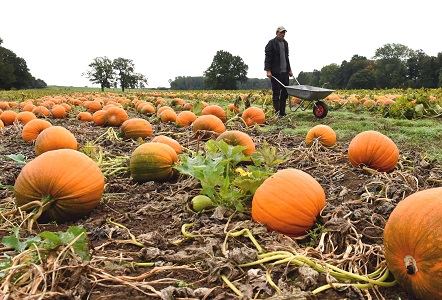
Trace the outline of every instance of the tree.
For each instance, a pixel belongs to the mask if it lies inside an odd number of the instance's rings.
[[[376,87],[376,80],[372,70],[368,69],[369,68],[365,68],[358,71],[351,76],[347,84],[346,89],[372,89]]]
[[[139,73],[135,73],[135,67],[133,61],[129,59],[121,58],[122,57],[113,60],[113,67],[116,72],[116,84],[118,81],[123,92],[124,92],[126,88],[131,88],[144,87],[144,85],[147,85],[147,78],[143,75]]]
[[[17,56],[15,53],[8,49],[0,46],[0,89],[10,90],[11,89],[27,89],[35,87],[35,79],[30,73],[25,60],[22,58]],[[0,45],[4,42],[0,39]]]
[[[242,58],[238,56],[234,56],[227,51],[219,50],[215,55],[212,63],[208,69],[204,72],[205,78],[206,76],[205,85],[207,88],[217,90],[221,89],[228,90],[234,90],[238,89],[238,82],[247,82],[247,76],[248,66],[243,62]]]
[[[406,62],[409,59],[413,52],[410,48],[401,44],[387,44],[375,51],[376,67],[375,75],[378,88],[403,88],[408,78]]]
[[[91,69],[82,74],[82,75],[87,77],[92,83],[99,84],[101,88],[101,91],[104,91],[104,88],[110,88],[113,81],[114,81],[115,77],[112,61],[105,56],[103,57],[98,57],[94,58],[92,63],[88,64]]]
[[[337,88],[337,81],[339,69],[339,66],[336,64],[330,64],[326,66],[325,66],[321,69],[320,74],[319,84],[321,87],[334,89]]]

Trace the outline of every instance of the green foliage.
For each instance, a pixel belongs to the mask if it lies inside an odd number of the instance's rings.
[[[191,176],[199,180],[201,185],[201,194],[205,195],[211,198],[214,206],[223,206],[236,209],[240,211],[244,210],[243,202],[251,199],[256,190],[262,183],[266,179],[274,173],[272,167],[284,161],[284,159],[277,153],[276,148],[269,146],[266,142],[263,149],[258,150],[254,156],[250,157],[245,156],[242,151],[247,147],[229,145],[223,141],[208,140],[205,145],[205,152],[201,151],[192,157],[186,154],[180,156],[180,162],[175,168],[182,174]],[[242,167],[237,167],[242,163],[251,161],[255,164]],[[264,162],[264,166],[260,167]]]
[[[220,50],[216,54],[211,65],[204,73],[206,77],[205,85],[208,88],[216,90],[236,90],[238,87],[237,82],[247,82],[247,74],[248,66],[244,62],[241,57],[233,55],[226,51]]]
[[[22,166],[26,165],[25,158],[26,157],[22,154],[8,154],[10,155],[5,155],[5,157],[11,159],[17,163],[17,165]]]

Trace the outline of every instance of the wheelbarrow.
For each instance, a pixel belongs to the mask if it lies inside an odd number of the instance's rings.
[[[273,76],[272,77],[287,90],[288,95],[296,97],[300,99],[300,101],[295,108],[294,104],[293,106],[291,99],[289,99],[289,104],[290,110],[294,112],[300,109],[304,111],[313,106],[313,114],[318,118],[325,118],[328,112],[328,107],[326,103],[320,100],[334,92],[334,90],[317,87],[306,85],[300,85],[296,78],[294,78],[299,85],[286,86]],[[309,101],[307,105],[303,105],[305,101]]]

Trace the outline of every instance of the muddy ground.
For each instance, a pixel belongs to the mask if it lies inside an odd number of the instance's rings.
[[[99,206],[87,218],[66,224],[38,224],[33,231],[64,231],[71,225],[84,225],[90,241],[91,261],[81,261],[70,255],[58,256],[61,250],[53,255],[57,260],[57,269],[47,260],[38,266],[27,266],[36,270],[28,281],[16,286],[3,278],[2,293],[10,299],[19,299],[32,290],[35,296],[28,299],[279,299],[414,299],[399,286],[362,289],[347,286],[325,290],[313,296],[312,291],[334,279],[311,269],[277,259],[247,267],[237,265],[258,261],[258,249],[248,236],[235,234],[247,228],[266,254],[282,251],[301,254],[359,274],[370,273],[385,265],[382,242],[382,232],[389,215],[399,201],[415,191],[440,185],[442,172],[437,163],[423,158],[418,150],[400,144],[400,161],[396,169],[389,174],[357,170],[349,164],[346,154],[349,141],[339,140],[335,147],[327,149],[316,144],[310,148],[305,147],[302,136],[288,136],[280,133],[282,128],[293,126],[293,120],[289,117],[278,122],[275,130],[264,133],[258,127],[246,129],[240,122],[231,124],[229,129],[240,129],[251,135],[258,149],[265,140],[283,152],[292,151],[289,159],[277,168],[297,168],[311,174],[326,191],[327,203],[317,221],[319,229],[302,238],[294,239],[268,230],[251,220],[251,203],[244,203],[245,209],[242,213],[220,208],[196,214],[189,207],[190,199],[199,193],[198,180],[180,175],[172,181],[164,183],[149,182],[138,185],[132,181],[128,172],[122,171],[106,178],[105,193]],[[20,126],[8,126],[1,135],[0,154],[24,154],[28,162],[35,157],[33,145],[22,141]],[[95,140],[109,129],[81,123],[74,118],[61,120],[50,120],[52,124],[65,126],[75,135],[81,147]],[[140,144],[136,141],[121,141],[105,136],[98,141],[107,158],[119,159],[122,166],[127,163],[131,152]],[[174,124],[152,123],[156,135],[163,133],[177,140],[186,148],[195,150],[198,146],[189,128],[177,128]],[[12,186],[22,167],[11,160],[4,159],[0,161],[0,184]],[[20,216],[4,217],[0,233],[1,237],[10,234],[9,227],[20,225],[22,237],[28,235],[24,224],[20,224]],[[0,188],[2,214],[13,208],[13,192]],[[18,255],[10,249],[1,248],[2,255]],[[184,224],[185,233],[193,235],[187,238],[181,232]],[[235,293],[234,288],[238,289],[242,295]],[[390,275],[385,282],[393,280]]]

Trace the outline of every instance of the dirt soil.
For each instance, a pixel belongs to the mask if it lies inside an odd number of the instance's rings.
[[[36,296],[28,299],[139,299],[402,299],[414,299],[398,286],[361,289],[350,286],[331,288],[314,295],[312,291],[334,280],[307,267],[301,267],[288,261],[272,265],[276,260],[242,268],[237,265],[258,261],[258,249],[249,237],[239,233],[247,228],[265,253],[280,251],[302,254],[359,274],[369,273],[385,265],[382,242],[383,229],[390,214],[398,202],[415,191],[441,185],[442,172],[436,161],[430,161],[421,156],[419,151],[400,145],[400,161],[396,169],[389,174],[365,171],[352,167],[347,160],[346,151],[349,141],[338,140],[336,147],[327,149],[317,145],[306,148],[302,137],[281,134],[281,129],[295,125],[295,115],[280,121],[274,131],[265,133],[258,127],[245,129],[241,123],[234,124],[228,129],[240,129],[251,135],[258,149],[265,140],[283,152],[292,151],[289,159],[277,168],[297,168],[311,174],[326,191],[327,203],[317,222],[324,230],[296,239],[268,230],[251,220],[251,203],[244,203],[245,211],[236,212],[221,207],[200,213],[193,212],[189,207],[190,199],[200,193],[198,180],[180,175],[173,181],[163,183],[151,182],[137,184],[132,181],[128,172],[120,172],[106,178],[105,193],[99,206],[86,218],[68,224],[38,224],[34,231],[65,231],[71,225],[81,225],[86,229],[89,237],[92,260],[84,262],[65,256],[63,260],[59,257],[57,273],[48,262],[40,266],[41,274],[34,271],[35,278],[42,277],[34,291]],[[1,135],[0,154],[24,154],[28,162],[35,157],[33,145],[22,141],[20,126],[8,126]],[[77,119],[61,120],[51,120],[51,124],[65,126],[77,137],[80,147],[95,140],[109,129],[81,123]],[[139,145],[138,141],[122,141],[104,137],[98,141],[107,158],[118,158],[127,164],[131,152]],[[183,147],[194,150],[199,146],[188,128],[178,128],[174,125],[155,122],[153,126],[155,135],[162,133],[178,140]],[[13,185],[21,169],[14,161],[5,158],[1,162],[0,182],[4,185]],[[10,299],[21,299],[20,289],[2,282],[2,293]],[[13,192],[0,188],[0,195],[3,215],[5,207],[13,206]],[[9,230],[14,224],[2,222],[0,237],[10,234]],[[15,255],[9,249],[1,248],[2,255]],[[189,238],[183,235],[183,227],[186,234],[192,234]],[[22,235],[26,235],[26,228],[22,228]],[[234,287],[243,295],[235,294]]]

